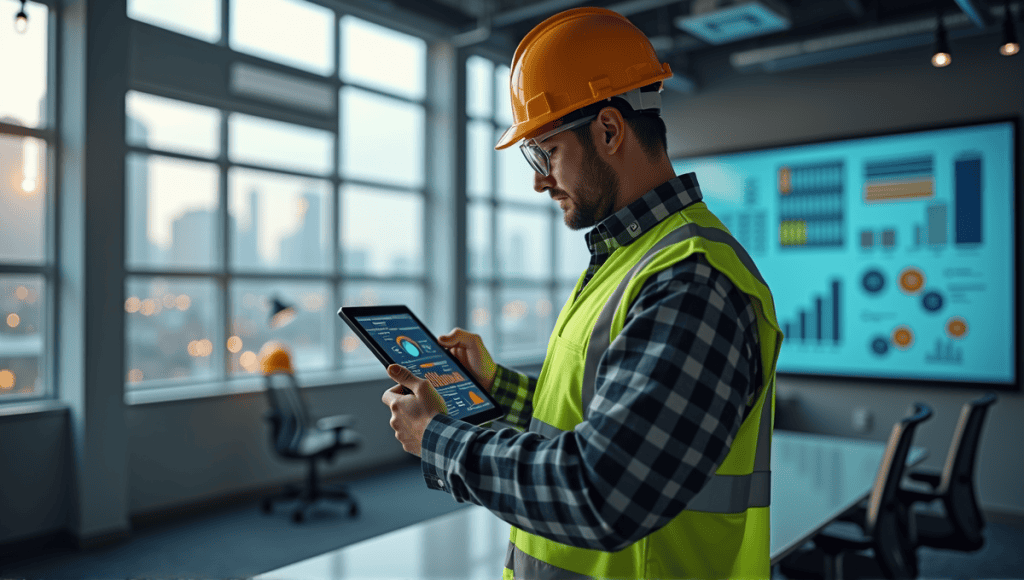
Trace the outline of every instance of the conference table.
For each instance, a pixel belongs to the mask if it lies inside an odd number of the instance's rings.
[[[459,580],[492,580],[500,578],[508,541],[509,525],[479,506],[471,506],[254,577],[259,580],[334,580],[420,578]],[[772,440],[771,561],[773,565],[808,541],[816,533],[869,494],[885,450],[886,443],[776,430]],[[908,466],[915,465],[926,459],[927,450],[914,446],[909,453]]]

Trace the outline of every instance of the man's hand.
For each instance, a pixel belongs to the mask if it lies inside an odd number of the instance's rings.
[[[497,370],[497,366],[483,343],[481,336],[464,330],[460,328],[454,328],[449,334],[438,336],[438,341],[441,346],[449,349],[450,353],[469,369],[478,383],[490,393]]]
[[[446,406],[443,399],[427,380],[417,378],[407,368],[393,363],[387,369],[390,377],[399,383],[385,392],[382,397],[382,402],[390,408],[392,415],[390,426],[394,429],[396,438],[401,442],[404,450],[419,457],[421,453],[421,444],[424,431],[434,416],[439,413],[446,413]],[[413,392],[408,395],[406,389]]]

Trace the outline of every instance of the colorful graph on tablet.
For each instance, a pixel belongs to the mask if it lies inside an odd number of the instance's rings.
[[[479,393],[471,380],[467,379],[445,350],[441,349],[408,314],[387,314],[370,316],[358,316],[354,319],[379,345],[385,349],[396,363],[406,367],[416,376],[427,380],[444,399],[449,417],[457,418],[472,415],[492,407],[491,403]]]

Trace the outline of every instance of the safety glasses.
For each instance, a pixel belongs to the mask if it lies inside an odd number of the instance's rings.
[[[550,175],[550,156],[548,152],[540,146],[541,143],[553,136],[564,131],[586,124],[595,119],[597,115],[595,114],[578,119],[560,126],[550,131],[531,139],[524,140],[520,147],[523,154],[530,166],[538,173],[546,177]]]

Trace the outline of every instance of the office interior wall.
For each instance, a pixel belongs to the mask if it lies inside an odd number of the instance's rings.
[[[999,35],[986,35],[957,41],[951,46],[952,64],[941,70],[929,65],[929,46],[774,74],[738,74],[730,67],[726,49],[694,68],[702,90],[690,97],[667,97],[665,110],[670,156],[677,157],[919,127],[1021,115],[1024,110],[1024,58],[1002,56],[998,53]],[[932,406],[934,417],[919,428],[915,442],[930,449],[924,466],[941,468],[963,403],[979,396],[981,391],[958,388],[881,385],[862,380],[826,380],[798,378],[779,378],[777,394],[789,413],[782,422],[810,432],[886,440],[893,423],[903,416],[913,402],[922,401]],[[1024,440],[1024,394],[999,392],[1000,399],[990,411],[977,461],[978,495],[983,509],[1024,516],[1024,495],[1019,484],[1024,477],[1024,460],[1018,444]],[[865,408],[874,420],[867,432],[853,429],[852,412]],[[1017,164],[1024,163],[1019,146]],[[1018,343],[1018,357],[1024,355]]]

